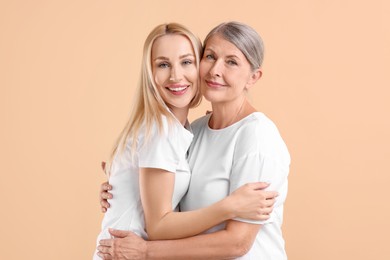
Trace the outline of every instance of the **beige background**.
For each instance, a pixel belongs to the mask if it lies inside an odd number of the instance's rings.
[[[163,22],[176,21],[186,25],[203,38],[212,27],[223,21],[238,20],[252,25],[263,37],[266,45],[264,75],[251,94],[254,104],[276,122],[292,154],[289,196],[286,204],[284,230],[289,260],[370,259],[390,259],[388,240],[390,212],[389,122],[390,6],[387,0],[355,1],[346,0],[246,1],[168,1],[93,0],[73,1],[12,1],[0,0],[0,107],[1,175],[0,254],[2,259],[90,259],[102,217],[98,203],[98,188],[104,177],[100,169],[100,161],[105,159],[129,112],[129,105],[140,68],[141,50],[145,37],[154,26]],[[209,105],[205,102],[191,113],[191,120],[203,114]]]

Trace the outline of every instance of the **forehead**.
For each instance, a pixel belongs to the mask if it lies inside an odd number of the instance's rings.
[[[234,55],[240,57],[244,57],[244,56],[240,49],[239,49],[232,43],[224,38],[219,34],[218,34],[211,36],[207,41],[205,45],[205,50],[212,50],[210,51],[218,52],[225,55]]]
[[[194,55],[194,53],[192,45],[190,40],[186,37],[182,35],[178,34],[167,34],[169,35],[164,35],[156,39],[153,44],[152,49],[152,57],[161,56],[179,56],[183,55],[190,54]]]

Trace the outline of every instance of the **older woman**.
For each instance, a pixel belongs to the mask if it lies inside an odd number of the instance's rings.
[[[185,211],[199,209],[212,204],[226,197],[242,185],[255,181],[266,181],[271,183],[270,189],[278,191],[280,195],[277,199],[271,217],[264,221],[255,221],[239,218],[227,221],[208,230],[205,234],[178,240],[158,241],[143,241],[129,232],[111,231],[115,238],[101,241],[99,250],[106,253],[105,259],[137,259],[223,259],[243,256],[243,259],[286,259],[281,227],[283,216],[283,206],[287,193],[287,178],[289,170],[290,158],[288,151],[275,125],[262,112],[257,112],[247,99],[246,93],[262,76],[261,66],[263,59],[263,43],[258,34],[249,26],[235,22],[220,24],[210,32],[204,42],[204,51],[200,66],[201,89],[205,98],[211,102],[213,112],[195,121],[192,125],[194,136],[189,159],[192,175],[188,193],[180,202],[181,210]]]

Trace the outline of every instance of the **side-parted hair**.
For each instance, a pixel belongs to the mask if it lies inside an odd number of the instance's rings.
[[[264,46],[263,41],[257,32],[251,27],[245,24],[238,22],[233,21],[231,22],[223,23],[217,26],[211,30],[205,38],[203,46],[206,47],[207,42],[212,36],[216,35],[220,35],[226,40],[235,45],[244,55],[250,64],[252,69],[255,70],[261,67],[263,61],[264,55]]]
[[[130,138],[133,140],[131,150],[133,154],[137,145],[137,139],[140,129],[144,124],[146,131],[146,137],[149,137],[152,126],[156,124],[160,133],[163,129],[163,125],[162,116],[165,116],[169,122],[173,122],[174,118],[161,96],[156,86],[152,72],[152,62],[151,58],[153,43],[160,37],[167,35],[181,35],[187,38],[191,42],[195,57],[197,70],[198,69],[202,50],[202,45],[200,39],[184,26],[177,23],[168,23],[159,25],[152,30],[145,41],[143,51],[141,73],[137,89],[133,103],[133,108],[127,123],[117,139],[112,151],[110,165],[116,153],[123,152],[127,142]],[[198,87],[197,93],[190,103],[190,108],[198,106],[200,104],[202,96]]]

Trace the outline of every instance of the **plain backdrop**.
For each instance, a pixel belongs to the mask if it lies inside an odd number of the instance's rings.
[[[100,168],[100,162],[106,159],[115,139],[125,123],[139,73],[143,42],[150,30],[159,23],[176,22],[185,24],[203,39],[209,30],[221,22],[235,20],[250,24],[263,38],[266,46],[263,77],[251,91],[251,99],[254,105],[276,123],[290,151],[292,160],[283,229],[289,260],[370,259],[383,260],[390,259],[389,235],[390,229],[390,166],[389,80],[390,58],[390,1],[341,0],[249,1],[216,0],[192,1],[70,0],[66,1],[36,0],[0,0],[0,141],[1,175],[0,254],[2,259],[91,259],[102,216],[98,200],[99,185],[106,179]],[[211,107],[204,100],[201,106],[191,111],[190,121],[202,115]]]

